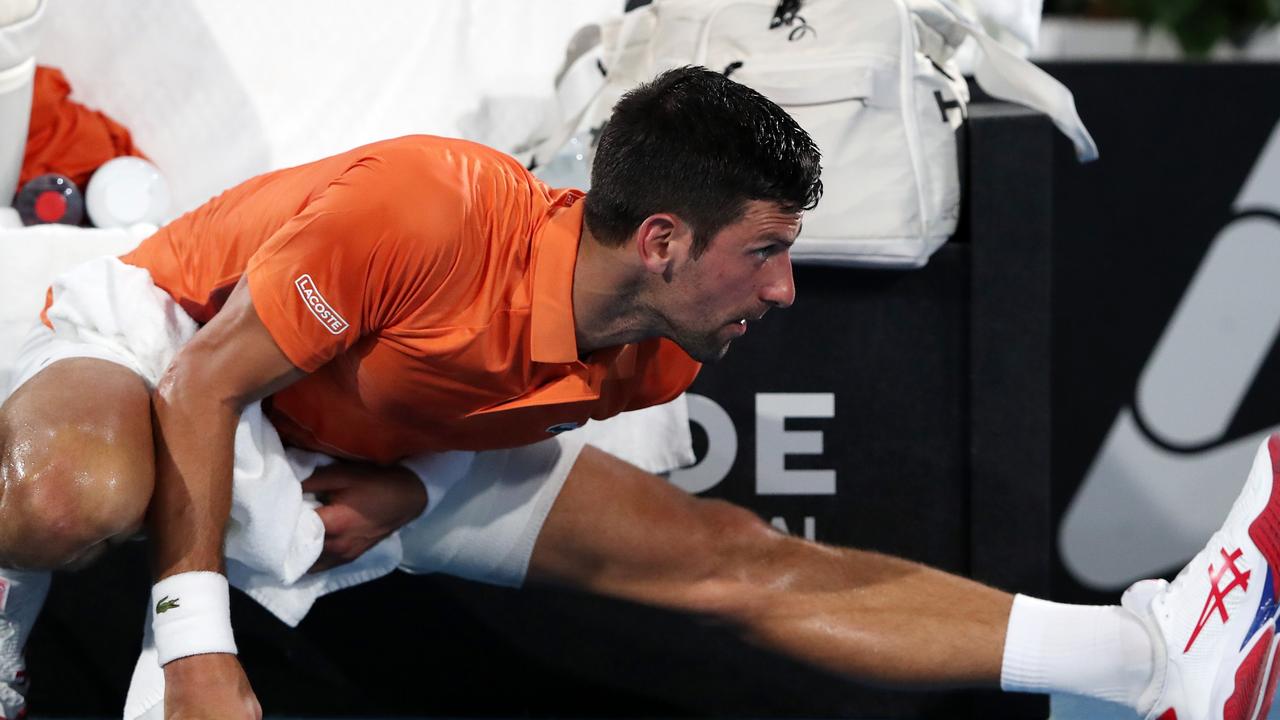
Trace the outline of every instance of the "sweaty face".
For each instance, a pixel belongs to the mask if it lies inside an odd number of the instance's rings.
[[[671,301],[665,311],[669,337],[700,362],[712,362],[723,356],[732,341],[746,332],[750,322],[757,320],[773,307],[787,308],[793,302],[795,293],[789,250],[801,230],[801,213],[782,211],[775,202],[749,201],[739,219],[719,231],[699,259],[690,258],[674,272],[668,289]]]

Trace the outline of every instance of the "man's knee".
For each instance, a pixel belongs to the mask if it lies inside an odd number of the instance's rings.
[[[707,548],[705,559],[709,566],[710,585],[715,591],[706,594],[707,607],[703,610],[719,615],[744,616],[752,614],[768,592],[781,587],[787,571],[783,557],[794,540],[774,528],[748,509],[721,500],[698,500],[697,506],[703,546]]]
[[[29,459],[14,464],[6,457],[7,474],[0,514],[0,561],[20,567],[57,567],[80,559],[86,552],[110,539],[134,533],[141,527],[149,500],[153,473],[150,462],[129,461],[90,451]]]
[[[729,564],[753,563],[758,555],[769,550],[784,536],[750,510],[726,501],[711,499],[699,500],[700,524],[717,556]]]
[[[152,447],[149,403],[145,386],[117,373],[107,373],[92,395],[82,399],[80,408],[69,407],[66,396],[53,387],[44,393],[38,384],[29,392],[9,398],[0,412],[0,562],[23,567],[57,567],[77,560],[106,540],[136,532],[142,525],[154,482],[154,453]]]

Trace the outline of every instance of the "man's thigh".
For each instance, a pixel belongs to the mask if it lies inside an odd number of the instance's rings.
[[[707,582],[765,550],[781,536],[749,511],[722,501],[699,499],[670,484],[666,479],[643,471],[567,433],[533,445],[507,450],[480,452],[430,515],[408,525],[400,532],[406,553],[402,568],[410,572],[439,572],[498,585],[518,586],[530,580],[668,606],[704,610],[717,583]]]
[[[699,499],[658,477],[589,446],[580,454],[539,536],[529,570],[529,578],[644,603],[699,612],[724,610],[734,602],[735,589],[762,565],[757,562],[772,551],[783,537],[747,509],[719,500]]]

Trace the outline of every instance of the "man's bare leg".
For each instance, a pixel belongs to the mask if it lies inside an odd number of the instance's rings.
[[[529,581],[558,584],[656,606],[707,615],[737,628],[745,640],[862,682],[903,687],[1002,686],[1013,595],[912,562],[871,552],[829,547],[779,533],[750,512],[722,501],[697,498],[589,446],[577,461],[539,536],[528,573]],[[1006,689],[1080,692],[1132,703],[1145,689],[1150,676],[1151,646],[1142,622],[1122,608],[1069,606],[1020,598],[1017,626],[1019,677],[1044,678],[1022,684],[1006,684]]]
[[[49,583],[49,569],[82,565],[103,552],[109,542],[125,539],[140,529],[153,486],[153,457],[149,392],[138,376],[120,366],[96,359],[65,359],[45,368],[0,405],[0,575],[8,585],[0,611],[0,712],[6,717],[21,717],[25,712],[26,676],[23,655],[25,643],[44,602]]]
[[[713,615],[737,624],[751,641],[830,670],[872,682],[900,685],[995,685],[999,682],[1005,629],[1013,597],[1006,593],[912,562],[875,553],[825,546],[782,534],[745,509],[720,501],[699,499],[589,446],[580,458],[544,526],[531,561],[529,580],[557,583],[653,605]],[[942,635],[956,641],[939,644]]]
[[[56,568],[90,559],[104,549],[108,541],[126,538],[141,528],[154,483],[154,453],[152,441],[150,399],[147,387],[137,375],[117,364],[95,359],[75,358],[54,362],[22,386],[0,406],[0,566],[23,568]]]

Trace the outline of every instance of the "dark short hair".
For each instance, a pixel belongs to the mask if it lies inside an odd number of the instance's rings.
[[[646,217],[659,212],[672,212],[691,225],[694,235],[693,255],[698,257],[716,233],[739,218],[749,200],[773,201],[791,213],[814,208],[822,194],[820,152],[810,136],[781,108],[757,92],[705,67],[687,66],[667,71],[624,95],[614,107],[613,114],[601,132],[592,168],[591,187],[585,199],[585,221],[593,236],[608,246],[622,246]]]

